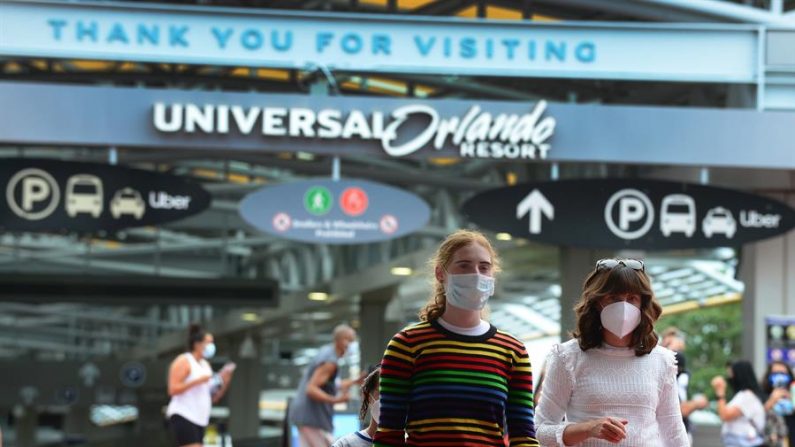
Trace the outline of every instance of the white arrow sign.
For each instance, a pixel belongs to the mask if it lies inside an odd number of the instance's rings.
[[[90,362],[85,364],[80,368],[79,373],[80,376],[83,380],[84,385],[87,387],[92,387],[101,374],[99,368],[95,365]]]
[[[530,234],[541,234],[542,214],[551,220],[554,220],[554,207],[538,189],[535,189],[529,194],[517,205],[516,214],[517,219],[521,219],[529,213],[530,216],[529,229]]]

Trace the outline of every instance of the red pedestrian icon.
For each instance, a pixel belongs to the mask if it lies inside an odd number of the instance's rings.
[[[364,213],[367,209],[369,205],[369,200],[365,191],[358,187],[350,187],[345,189],[340,197],[340,206],[344,213],[351,216],[358,216]]]

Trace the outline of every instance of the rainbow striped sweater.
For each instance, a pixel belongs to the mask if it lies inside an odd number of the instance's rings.
[[[395,335],[388,345],[381,366],[380,396],[381,412],[378,430],[373,442],[376,447],[399,446],[467,447],[505,446],[506,423],[510,447],[539,446],[535,433],[532,376],[530,361],[524,343],[492,326],[483,336],[464,336],[449,331],[435,321],[410,326]]]

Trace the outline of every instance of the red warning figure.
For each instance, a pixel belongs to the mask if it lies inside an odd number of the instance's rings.
[[[345,189],[340,197],[340,206],[344,213],[350,216],[358,216],[362,214],[367,210],[369,203],[368,197],[365,191],[358,187],[350,187]]]

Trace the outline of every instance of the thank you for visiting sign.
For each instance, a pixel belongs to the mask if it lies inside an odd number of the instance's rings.
[[[430,210],[427,204],[417,196],[399,189],[373,182],[360,180],[342,180],[336,181],[320,179],[302,181],[264,188],[247,196],[240,205],[240,213],[245,220],[258,229],[283,238],[308,242],[336,244],[351,244],[381,241],[400,237],[422,228],[429,220]]]
[[[161,224],[191,216],[207,208],[210,203],[210,194],[199,185],[175,176],[131,168],[93,163],[71,162],[47,159],[3,159],[0,163],[0,191],[3,195],[0,201],[0,228],[4,231],[71,231],[86,232],[118,230],[122,228]]]
[[[602,79],[741,82],[755,82],[757,75],[759,30],[758,26],[730,25],[579,23],[546,23],[519,21],[464,20],[457,18],[298,12],[232,8],[160,5],[137,2],[82,2],[7,0],[0,2],[0,57],[85,59],[161,63],[283,68],[311,70],[323,65],[333,70],[387,73]]]
[[[601,248],[673,249],[736,246],[785,233],[795,226],[795,210],[781,202],[742,192],[708,186],[661,181],[622,179],[587,179],[524,184],[486,191],[475,196],[464,204],[463,211],[472,221],[485,228],[548,243],[567,246]]]

